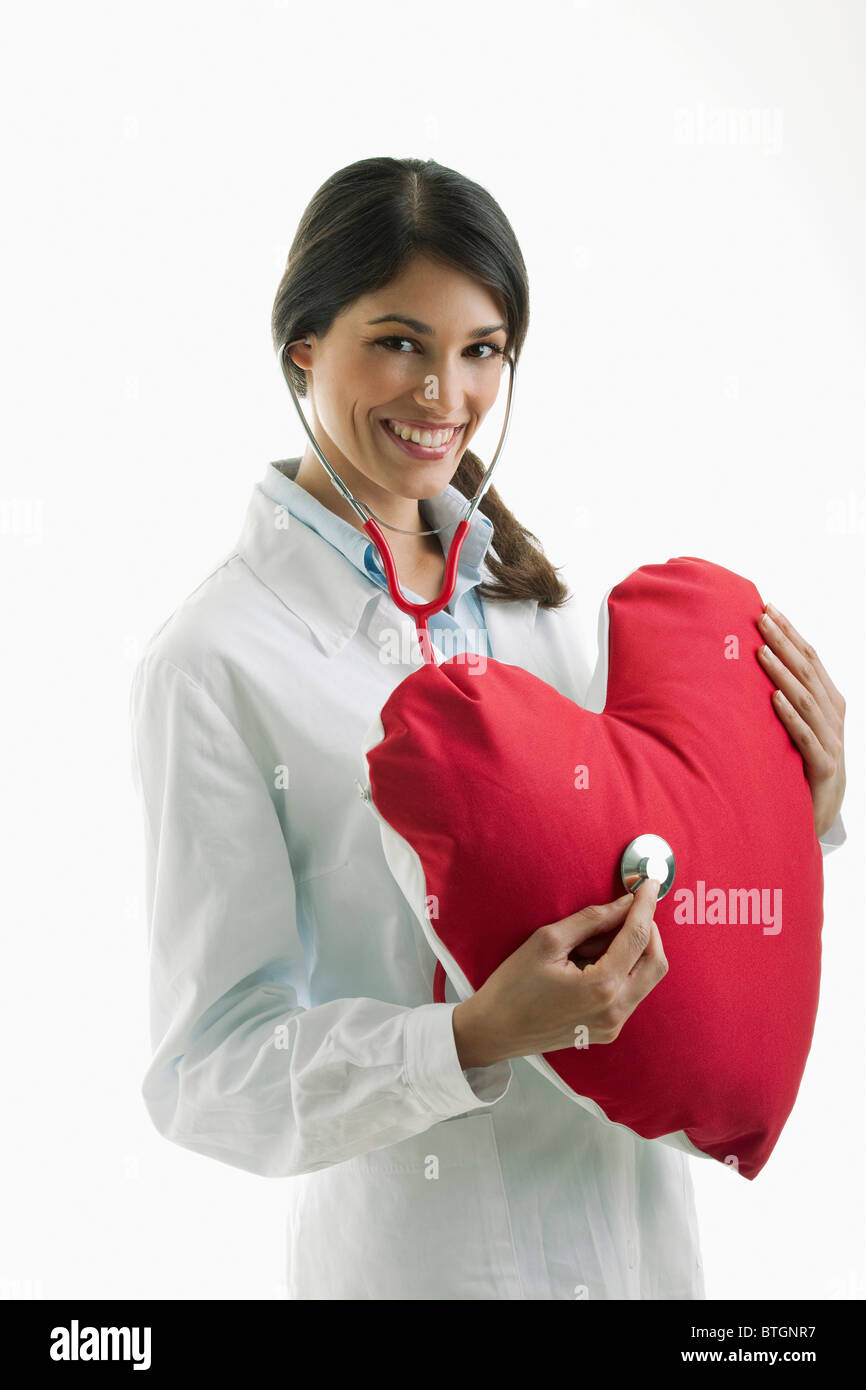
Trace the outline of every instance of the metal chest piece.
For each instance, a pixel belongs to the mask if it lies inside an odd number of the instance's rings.
[[[657,900],[663,898],[673,885],[675,874],[675,859],[670,845],[660,836],[646,832],[632,840],[623,852],[620,865],[620,872],[623,884],[627,891],[634,893],[642,882],[650,878],[658,880],[660,885]]]

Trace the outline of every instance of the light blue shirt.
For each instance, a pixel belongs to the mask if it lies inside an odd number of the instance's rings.
[[[476,508],[470,522],[470,529],[461,551],[454,596],[446,609],[430,617],[427,623],[432,637],[447,658],[468,651],[477,655],[492,656],[482,601],[474,590],[482,579],[480,567],[493,535],[493,523]],[[353,564],[387,592],[387,581],[374,544],[365,534],[326,507],[293,480],[300,464],[300,457],[268,464],[265,476],[257,487],[272,501],[283,506],[296,518],[314,530],[337,549]],[[445,527],[437,536],[445,555],[458,524],[464,518],[468,499],[450,483],[436,497],[418,502],[426,526],[431,528]],[[413,602],[426,602],[420,595],[401,585],[404,595]]]

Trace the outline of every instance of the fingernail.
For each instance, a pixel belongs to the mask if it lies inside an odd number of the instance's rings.
[[[647,880],[654,889],[656,894],[657,894],[660,888],[660,882],[653,878]]]

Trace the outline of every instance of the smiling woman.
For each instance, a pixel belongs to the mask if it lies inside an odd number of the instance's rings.
[[[426,531],[417,501],[439,494],[448,483],[472,499],[486,470],[468,446],[497,398],[506,351],[518,361],[529,323],[529,291],[524,262],[511,226],[488,192],[462,175],[432,161],[381,159],[364,160],[334,175],[317,191],[300,223],[274,303],[271,324],[275,349],[288,342],[287,363],[298,396],[312,396],[315,436],[325,442],[324,452],[352,493],[393,526],[414,534],[394,544],[398,571],[417,580],[422,571],[430,586],[441,571],[442,549]],[[491,485],[478,507],[494,526],[488,565],[495,582],[478,586],[479,598],[536,600],[542,608],[557,608],[570,596],[534,535],[524,529]],[[361,523],[351,507],[338,497],[311,448],[307,447],[294,481],[359,530]],[[408,470],[408,459],[422,466]]]
[[[376,559],[376,545],[318,456],[389,529],[401,589],[411,602],[439,593],[446,548],[465,525],[451,601],[430,615],[430,635],[457,656],[472,654],[471,679],[494,663],[522,668],[577,704],[585,701],[591,669],[565,587],[543,550],[490,485],[466,518],[486,473],[472,446],[524,344],[530,312],[526,268],[510,222],[485,188],[434,161],[374,158],[342,168],[319,188],[301,219],[272,308],[271,331],[281,370],[313,415],[304,456],[270,463],[252,495],[237,546],[156,632],[136,669],[132,693],[134,764],[145,806],[153,1055],[142,1089],[153,1123],[173,1143],[260,1176],[289,1178],[288,1292],[293,1299],[612,1299],[704,1297],[687,1155],[577,1107],[525,1060],[544,1044],[573,1046],[575,1022],[585,1019],[590,1042],[608,1043],[663,975],[664,955],[645,886],[630,900],[586,906],[559,922],[538,919],[533,950],[507,958],[490,993],[431,1002],[437,957],[394,874],[364,787],[363,736],[420,656],[415,626]],[[495,832],[503,811],[494,767],[485,764],[491,802],[476,806]],[[610,971],[601,990],[593,959],[578,969],[572,953],[591,940]],[[458,816],[448,831],[471,854],[477,831]],[[513,736],[533,744],[532,713],[521,708]]]
[[[279,348],[280,365],[311,449],[341,497],[346,501],[377,549],[394,605],[414,618],[425,661],[433,661],[429,622],[453,601],[462,550],[470,530],[470,520],[488,490],[507,435],[512,406],[515,368],[513,358],[495,342],[473,343],[509,366],[509,380],[504,419],[497,447],[479,485],[454,531],[444,558],[433,540],[432,564],[435,576],[432,595],[418,603],[407,597],[402,590],[392,548],[382,528],[413,539],[400,543],[404,554],[411,545],[414,552],[401,558],[401,569],[411,568],[416,589],[420,554],[431,555],[424,541],[444,531],[444,526],[424,530],[416,516],[411,527],[390,522],[358,498],[324,452],[305,415],[288,366],[287,353],[296,345],[288,342]],[[449,456],[457,443],[467,437],[467,423],[445,420],[440,416],[417,420],[391,415],[375,419],[373,445],[377,450],[383,439],[413,459],[434,462]],[[440,401],[440,374],[422,370],[410,362],[411,375],[408,383],[395,373],[391,382],[384,371],[362,374],[357,385],[368,397],[377,384],[380,392],[391,386],[411,393],[413,410],[420,395],[426,400]],[[406,521],[421,505],[406,494],[407,476],[404,464],[397,475],[385,483],[384,502],[393,515],[406,509]],[[453,283],[437,286],[438,297],[460,312],[463,301],[471,297],[476,288],[465,275],[461,286],[454,271],[444,270],[444,277]],[[410,282],[403,290],[422,299],[429,286],[410,283],[412,279],[442,277],[444,269],[415,255],[410,263]],[[312,491],[321,480],[310,453],[295,478]],[[432,336],[433,329],[415,319],[391,313],[369,321],[374,324],[400,321]],[[472,400],[473,380],[462,381],[462,373],[456,371],[452,390],[461,396],[460,411]],[[335,388],[344,387],[352,371],[351,349],[355,338],[350,338],[344,368],[333,373]],[[352,472],[372,488],[384,478],[362,468]],[[412,341],[395,336],[375,339],[372,345],[386,347]],[[473,331],[473,340],[505,329],[504,323]],[[339,416],[339,401],[333,397],[325,401],[327,414]],[[308,337],[303,340],[308,366],[312,358],[312,343]],[[324,340],[333,348],[334,330]],[[352,467],[344,457],[341,469]],[[323,433],[317,410],[317,429]],[[421,587],[429,588],[425,577]],[[347,430],[352,439],[356,431]]]

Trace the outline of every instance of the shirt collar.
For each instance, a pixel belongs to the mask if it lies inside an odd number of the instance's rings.
[[[367,605],[376,597],[392,602],[375,581],[314,527],[317,523],[355,550],[363,568],[366,553],[376,551],[366,535],[332,512],[293,480],[301,459],[268,463],[264,478],[254,488],[237,546],[238,554],[263,583],[307,625],[328,656],[339,650],[354,635]],[[424,502],[424,511],[431,527],[445,527],[439,534],[445,553],[466,510],[467,498],[450,483],[437,496]],[[476,508],[461,553],[459,569],[478,574],[482,583],[493,578],[485,559],[493,534],[493,524]]]

